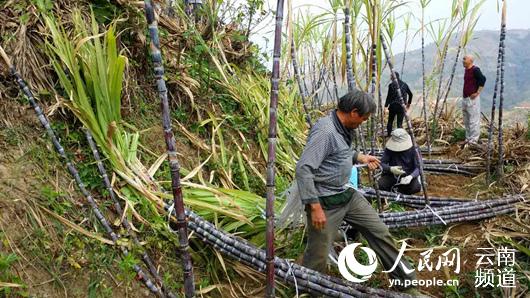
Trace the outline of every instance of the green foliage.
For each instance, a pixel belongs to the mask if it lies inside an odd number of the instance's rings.
[[[10,254],[5,254],[0,251],[0,282],[5,283],[5,285],[0,285],[0,296],[7,297],[15,296],[20,297],[28,297],[29,295],[25,290],[25,286],[22,281],[15,272],[11,271],[13,264],[18,260],[18,256],[12,253]]]
[[[454,143],[458,142],[466,140],[465,139],[465,129],[463,128],[455,128],[452,132],[451,138],[451,142]]]
[[[50,12],[53,8],[53,1],[51,0],[31,0],[31,1],[38,9],[41,14],[46,14]]]
[[[54,191],[50,186],[44,186],[41,190],[42,196],[46,199],[47,207],[54,211],[56,213],[62,216],[68,211],[72,208],[71,202],[65,198],[65,193],[61,192]]]

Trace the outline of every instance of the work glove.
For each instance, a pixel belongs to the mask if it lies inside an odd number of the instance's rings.
[[[409,176],[406,176],[402,178],[401,177],[400,184],[402,184],[406,185],[410,184],[411,180],[412,182],[413,177],[411,175],[407,175]]]
[[[393,166],[391,167],[390,168],[390,172],[395,175],[402,175],[406,173],[405,170],[404,172],[401,166]]]

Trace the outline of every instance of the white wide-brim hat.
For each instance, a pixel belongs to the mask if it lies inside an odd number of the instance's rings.
[[[412,146],[412,141],[410,136],[405,129],[398,128],[393,131],[392,131],[390,139],[388,140],[386,144],[386,148],[392,151],[398,152],[405,151],[411,148]]]

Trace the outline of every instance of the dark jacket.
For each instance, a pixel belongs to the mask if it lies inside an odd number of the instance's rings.
[[[406,151],[398,152],[392,151],[388,149],[385,149],[381,160],[381,165],[385,173],[390,173],[390,167],[395,166],[401,166],[406,173],[405,175],[412,175],[414,179],[420,175],[419,166],[416,159],[416,153],[414,147],[412,147]]]
[[[399,99],[397,88],[393,81],[392,83],[389,84],[388,89],[387,97],[385,103],[385,107],[390,107],[392,108],[397,107],[401,107],[400,98]],[[410,105],[412,101],[413,95],[408,85],[404,82],[400,80],[398,80],[401,91],[402,97],[403,95],[403,101],[407,104],[405,105]]]

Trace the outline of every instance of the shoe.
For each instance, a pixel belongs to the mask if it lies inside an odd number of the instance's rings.
[[[406,288],[402,293],[410,295],[414,297],[429,298],[431,297],[422,293],[415,287],[408,287],[410,288]]]

